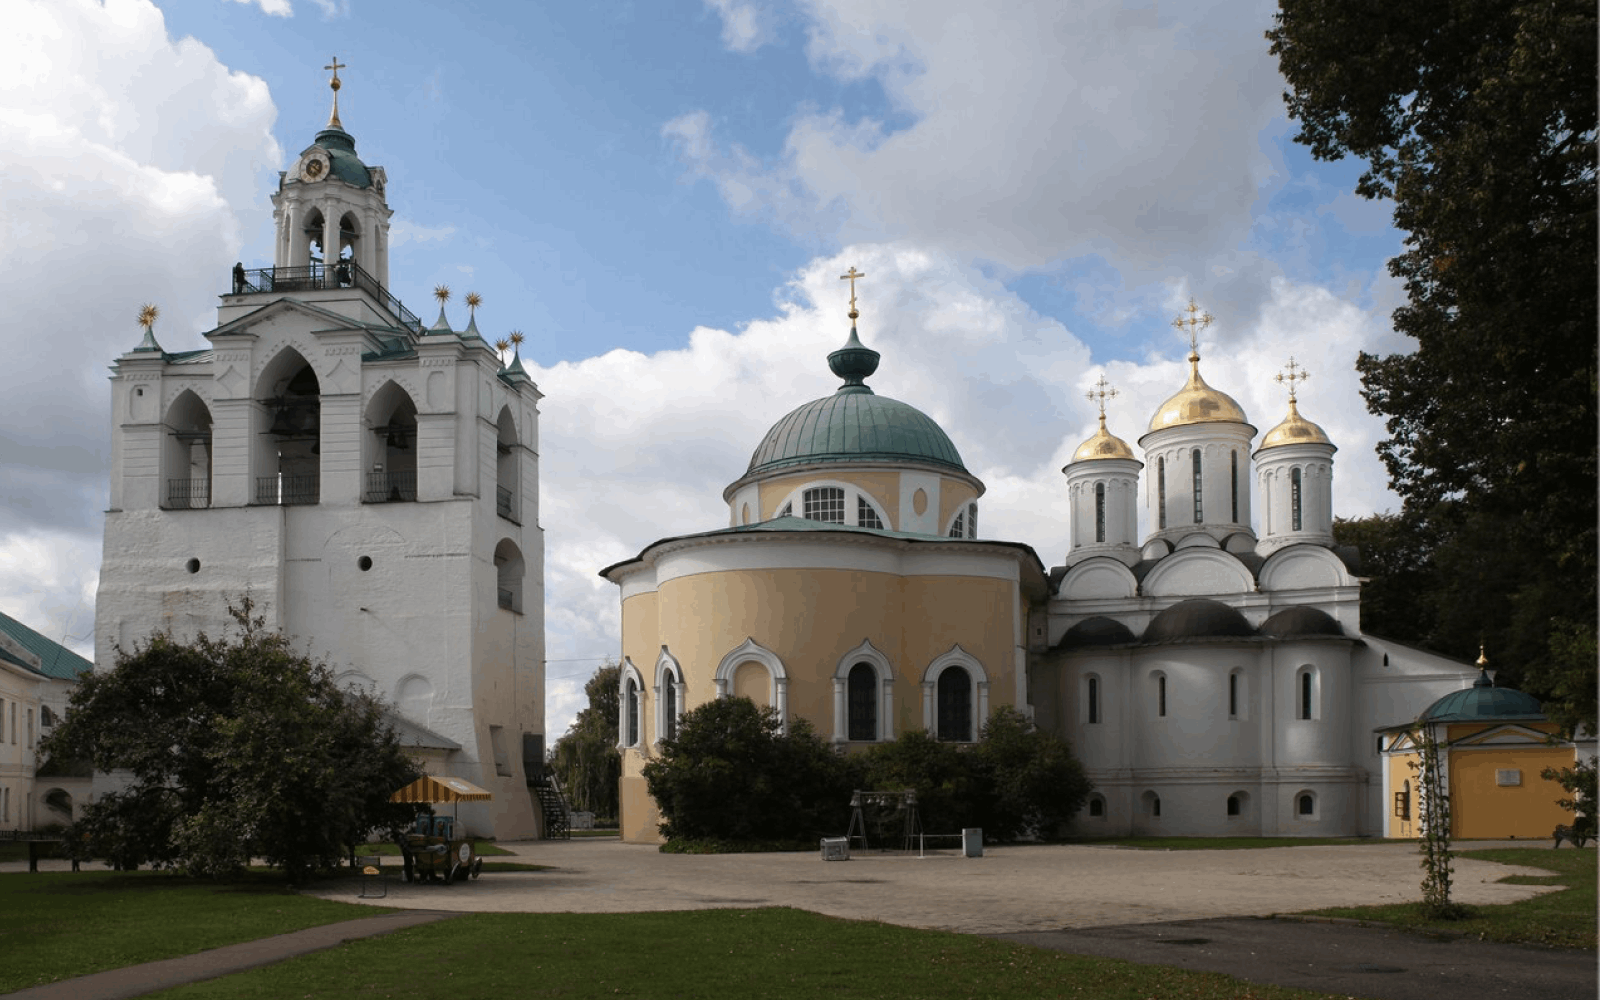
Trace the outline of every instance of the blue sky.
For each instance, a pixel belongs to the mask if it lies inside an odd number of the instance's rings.
[[[485,297],[477,319],[488,337],[524,331],[523,357],[546,396],[541,430],[552,736],[566,727],[589,671],[618,646],[616,592],[593,574],[657,538],[725,524],[720,489],[740,475],[763,430],[793,407],[833,389],[822,358],[846,335],[844,269],[861,268],[862,339],[885,354],[873,387],[935,416],[987,487],[985,533],[1034,544],[1047,564],[1059,564],[1068,543],[1059,468],[1095,422],[1084,392],[1103,373],[1120,391],[1109,412],[1111,430],[1134,442],[1158,403],[1182,384],[1185,343],[1168,324],[1191,294],[1218,319],[1202,340],[1203,371],[1266,431],[1285,410],[1274,376],[1292,355],[1312,372],[1301,408],[1339,443],[1335,507],[1349,517],[1397,506],[1372,450],[1383,431],[1359,398],[1355,354],[1408,349],[1387,318],[1402,296],[1384,265],[1402,247],[1385,206],[1352,195],[1359,164],[1315,162],[1293,141],[1265,40],[1272,4],[1234,0],[1178,5],[766,0],[661,0],[655,3],[438,5],[390,0],[22,0],[0,52],[0,285],[13,311],[0,336],[19,379],[0,407],[0,609],[87,648],[110,463],[105,365],[140,338],[133,315],[144,300],[162,306],[157,336],[169,351],[201,347],[232,263],[270,264],[270,190],[327,119],[329,58],[344,62],[341,116],[366,162],[386,167],[393,210],[391,291],[430,319],[435,284]]]

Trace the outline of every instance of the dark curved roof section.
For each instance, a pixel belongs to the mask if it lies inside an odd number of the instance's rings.
[[[1083,620],[1072,626],[1054,648],[1058,650],[1065,650],[1130,644],[1136,641],[1136,637],[1126,625],[1114,619],[1103,616],[1095,616]]]
[[[1299,606],[1280,610],[1265,620],[1260,627],[1260,632],[1265,635],[1280,639],[1321,636],[1342,637],[1346,634],[1336,619],[1317,608],[1306,606]]]
[[[1257,632],[1238,611],[1215,600],[1196,598],[1174,604],[1156,615],[1142,637],[1142,641],[1148,644],[1187,641],[1198,639],[1242,638],[1257,638]]]

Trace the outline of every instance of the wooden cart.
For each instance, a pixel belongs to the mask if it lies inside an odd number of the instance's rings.
[[[446,884],[480,876],[482,863],[472,838],[458,835],[457,816],[420,815],[398,844],[403,860],[403,881],[442,881]],[[390,801],[425,805],[491,800],[491,793],[463,779],[451,777],[425,776],[393,794]]]

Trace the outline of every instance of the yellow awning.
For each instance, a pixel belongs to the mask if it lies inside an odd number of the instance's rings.
[[[469,801],[485,801],[493,799],[490,792],[461,778],[428,775],[421,778],[391,795],[390,801],[397,803],[435,803]]]

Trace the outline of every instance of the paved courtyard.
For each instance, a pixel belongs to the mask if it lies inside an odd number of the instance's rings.
[[[1389,903],[1419,899],[1420,859],[1414,844],[1379,844],[1206,851],[1149,851],[1077,845],[990,847],[981,859],[944,855],[925,858],[858,854],[849,861],[824,862],[818,854],[663,855],[654,847],[601,839],[501,844],[526,862],[553,866],[555,870],[535,873],[486,872],[476,881],[453,885],[401,883],[394,867],[386,898],[366,902],[404,908],[465,911],[602,913],[736,907],[789,906],[838,917],[875,920],[910,927],[993,934],[1286,913],[1335,906]],[[1467,904],[1509,903],[1548,891],[1545,887],[1499,884],[1496,880],[1512,874],[1544,874],[1536,870],[1457,858],[1454,898]],[[355,898],[357,882],[342,879],[316,888],[316,895],[348,901]],[[1499,846],[1543,846],[1522,842],[1467,845],[1466,849]]]

